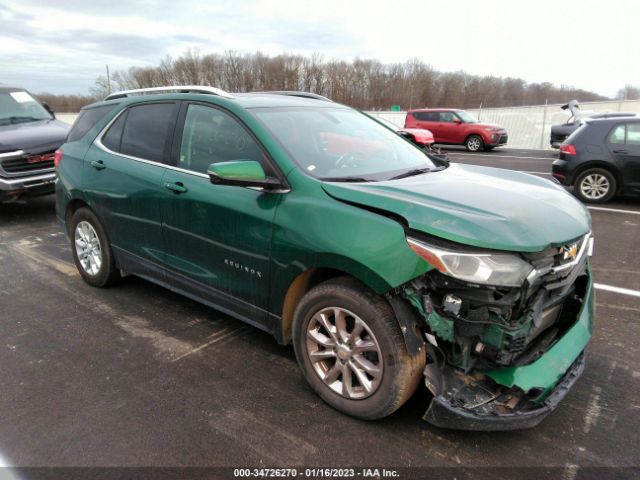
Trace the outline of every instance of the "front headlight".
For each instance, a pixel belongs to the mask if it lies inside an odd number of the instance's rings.
[[[463,281],[480,284],[499,286],[520,287],[528,275],[533,270],[533,266],[515,254],[503,253],[466,253],[454,251],[432,246],[413,238],[407,238],[408,245],[420,256],[442,273]]]

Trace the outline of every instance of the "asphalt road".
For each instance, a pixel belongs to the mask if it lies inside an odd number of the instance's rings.
[[[601,290],[597,292],[597,323],[594,337],[587,350],[587,370],[561,405],[539,427],[526,431],[499,433],[475,433],[440,430],[420,420],[429,397],[423,388],[397,413],[379,422],[358,421],[331,410],[306,386],[290,348],[278,346],[272,337],[222,314],[142,280],[130,276],[116,287],[99,290],[84,284],[72,263],[68,242],[55,219],[53,196],[0,206],[0,465],[33,466],[234,466],[485,467],[489,466],[560,467],[565,478],[576,478],[585,467],[639,467],[638,432],[640,428],[640,297]],[[618,199],[605,208],[622,211],[591,210],[596,241],[592,264],[597,284],[640,291],[640,200]],[[453,161],[535,172],[548,178],[553,153],[499,149],[487,154],[449,153]]]

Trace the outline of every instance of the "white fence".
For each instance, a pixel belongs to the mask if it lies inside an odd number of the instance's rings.
[[[468,109],[468,111],[484,122],[499,124],[506,128],[509,136],[508,147],[532,149],[550,149],[550,130],[552,125],[565,122],[570,113],[560,109],[561,104],[548,104],[550,105],[515,107],[478,109]],[[586,102],[580,104],[582,115],[588,115],[594,113],[625,112],[640,113],[640,101],[607,101],[605,102]],[[406,112],[378,111],[370,111],[369,114],[383,118],[400,127],[404,126]],[[57,118],[71,125],[75,119],[78,113],[58,113]]]
[[[549,105],[517,107],[476,109],[466,109],[482,122],[495,123],[499,124],[506,128],[509,136],[508,147],[532,149],[550,149],[550,130],[552,125],[564,123],[570,114],[560,108],[562,104],[549,104]],[[640,101],[607,101],[605,102],[586,102],[580,104],[582,114],[587,115],[595,113],[625,112],[640,113]],[[404,126],[406,112],[373,111],[366,113],[383,118],[400,127]]]

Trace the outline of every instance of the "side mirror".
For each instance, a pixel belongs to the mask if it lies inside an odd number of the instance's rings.
[[[55,119],[56,117],[55,113],[50,106],[46,103],[42,103],[42,105],[49,114]]]
[[[267,190],[272,190],[282,188],[281,183],[276,179],[267,177],[260,163],[256,161],[246,160],[236,160],[232,161],[212,163],[207,170],[211,183],[221,185],[227,185],[247,187],[258,187]]]
[[[454,119],[453,122],[454,124],[459,125],[463,123],[462,120],[458,119]]]

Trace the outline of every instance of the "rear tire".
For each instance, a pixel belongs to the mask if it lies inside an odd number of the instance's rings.
[[[465,141],[465,146],[467,150],[471,152],[475,152],[482,151],[484,147],[484,143],[481,137],[477,135],[470,135]]]
[[[411,358],[407,352],[403,336],[391,307],[385,300],[352,278],[344,277],[322,283],[307,292],[298,305],[294,314],[293,333],[293,345],[300,368],[311,387],[324,401],[337,410],[355,417],[369,420],[382,418],[394,412],[414,393],[419,383],[425,363],[425,349]]]
[[[86,207],[77,210],[72,216],[69,233],[74,262],[79,272],[86,283],[95,287],[104,287],[115,283],[120,277],[107,236],[100,222],[94,213]]]
[[[617,183],[613,174],[607,170],[600,168],[592,168],[581,173],[576,179],[574,183],[574,191],[576,196],[582,201],[586,203],[604,203],[609,201],[616,193]]]

